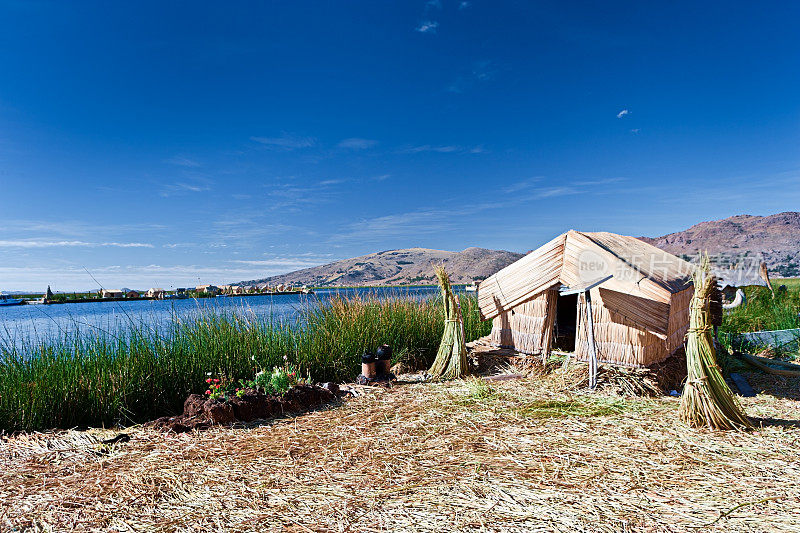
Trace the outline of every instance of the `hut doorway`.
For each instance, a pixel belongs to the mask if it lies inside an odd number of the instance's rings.
[[[578,294],[571,294],[557,296],[556,314],[554,322],[553,343],[554,348],[561,351],[571,352],[575,352],[576,345],[577,319]]]

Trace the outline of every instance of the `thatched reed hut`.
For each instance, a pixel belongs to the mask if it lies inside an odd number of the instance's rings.
[[[689,307],[693,291],[690,276],[693,267],[690,263],[635,238],[606,232],[588,233],[572,230],[559,236],[483,281],[478,287],[478,297],[482,318],[493,320],[492,339],[495,344],[529,354],[549,354],[553,348],[574,352],[578,360],[588,360],[591,347],[589,340],[593,336],[598,362],[637,367],[647,366],[663,361],[681,347],[689,324]]]

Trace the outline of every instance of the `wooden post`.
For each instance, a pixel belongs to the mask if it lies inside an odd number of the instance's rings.
[[[588,289],[585,293],[587,321],[586,322],[588,347],[589,349],[589,385],[590,389],[595,390],[597,383],[597,355],[593,329],[593,322],[590,291]]]
[[[559,290],[559,294],[563,295],[574,294],[578,294],[578,307],[580,307],[580,294],[584,295],[586,306],[586,321],[587,341],[589,353],[589,383],[590,389],[595,389],[597,384],[597,355],[593,327],[593,323],[590,290],[595,287],[614,277],[608,274],[607,276],[589,283],[573,288],[562,286]],[[580,324],[576,324],[576,343]],[[580,312],[576,318],[580,319]],[[568,357],[565,361],[565,367],[568,360]]]

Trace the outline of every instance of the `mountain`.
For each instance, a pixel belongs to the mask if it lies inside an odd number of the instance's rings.
[[[243,285],[264,284],[274,285],[283,284],[318,286],[386,285],[401,285],[435,283],[432,266],[444,262],[454,283],[469,283],[475,280],[481,280],[520,258],[525,254],[479,248],[468,248],[460,252],[456,252],[419,248],[384,251],[271,277],[238,283]],[[720,220],[699,223],[686,230],[654,238],[644,236],[640,238],[664,250],[687,259],[706,251],[712,255],[722,254],[729,259],[734,259],[741,254],[749,257],[760,256],[765,260],[772,275],[778,277],[800,276],[800,212],[786,212],[768,216],[739,215]]]
[[[285,284],[317,286],[390,285],[429,284],[436,282],[433,272],[433,266],[440,263],[444,264],[450,274],[452,283],[470,283],[475,280],[484,279],[497,271],[521,258],[524,254],[478,248],[468,248],[460,252],[456,252],[421,248],[404,249],[384,251],[334,262],[329,264],[271,277],[238,283],[244,285],[268,284],[272,285]]]
[[[729,257],[740,255],[754,256],[761,254],[772,275],[779,277],[789,277],[800,276],[800,212],[785,212],[767,216],[739,215],[720,220],[703,222],[695,225],[686,230],[654,238],[641,238],[654,245],[673,254],[685,257],[706,251],[711,255],[721,254]]]

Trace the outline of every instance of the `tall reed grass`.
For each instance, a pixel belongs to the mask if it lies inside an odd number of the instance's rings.
[[[401,297],[384,299],[366,298],[336,298],[325,304],[302,309],[296,322],[284,323],[247,316],[206,311],[187,322],[175,317],[168,326],[156,330],[147,325],[132,323],[118,333],[73,331],[45,340],[0,340],[0,430],[26,430],[137,423],[181,411],[183,401],[189,393],[203,392],[207,372],[231,381],[252,378],[257,370],[282,364],[285,357],[316,381],[342,381],[357,376],[362,352],[387,342],[394,347],[394,362],[403,361],[418,369],[431,365],[443,332],[441,301],[420,301]],[[462,297],[466,336],[470,340],[489,333],[492,323],[480,321],[475,298]]]
[[[784,291],[776,291],[774,299],[768,288],[764,287],[753,286],[745,288],[747,304],[724,312],[723,322],[720,331],[730,334],[736,334],[755,331],[792,329],[800,327],[800,319],[798,315],[800,311],[800,287],[794,287]]]

